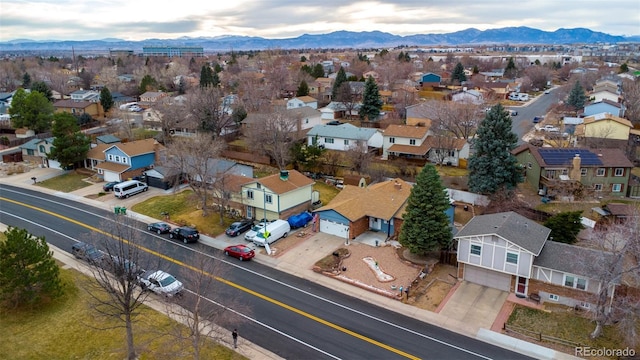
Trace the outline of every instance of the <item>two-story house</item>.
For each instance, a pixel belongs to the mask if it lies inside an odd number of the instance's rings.
[[[429,87],[435,87],[440,86],[441,80],[442,82],[442,78],[440,75],[432,73],[428,73],[421,75],[419,82],[421,88]]]
[[[157,91],[148,91],[140,95],[140,105],[145,106],[150,106],[158,102],[163,98],[168,96],[169,95],[165,92],[161,91],[155,92]]]
[[[391,124],[383,131],[383,158],[386,159],[398,157],[417,159],[427,159],[427,153],[429,149],[428,145],[425,141],[430,132],[430,127],[426,126],[421,126],[399,125]]]
[[[572,191],[581,188],[594,192],[598,196],[609,196],[624,197],[628,187],[629,179],[633,165],[626,157],[623,151],[619,149],[552,148],[539,148],[526,143],[511,151],[524,171],[524,179],[543,195],[556,196],[570,196]]]
[[[144,139],[125,143],[105,144],[100,144],[90,149],[87,155],[88,165],[93,169],[97,171],[99,175],[103,177],[104,181],[122,181],[136,176],[140,176],[146,170],[152,168],[164,150],[164,146],[159,143],[154,139]]]
[[[241,204],[244,217],[255,219],[285,219],[290,216],[310,209],[312,200],[312,189],[314,181],[295,170],[282,170],[280,173],[256,179],[244,178],[235,179],[240,190],[232,196],[236,204]]]
[[[367,152],[373,149],[380,149],[383,145],[383,135],[378,129],[372,128],[362,128],[349,124],[342,124],[338,125],[319,125],[315,126],[307,133],[308,145],[316,144],[330,150],[345,151],[356,148],[360,148],[363,152]]]
[[[68,99],[59,100],[53,103],[56,112],[66,112],[78,116],[85,114],[87,114],[95,118],[104,115],[104,111],[100,102],[100,94],[98,91],[81,89],[71,93],[71,97]]]
[[[586,145],[592,147],[613,147],[624,148],[628,142],[631,133],[633,129],[632,123],[628,120],[611,114],[604,113],[600,113],[591,116],[585,117],[582,124],[576,126],[574,133],[579,140],[583,141]]]
[[[317,109],[318,107],[318,100],[310,96],[301,96],[299,97],[295,97],[291,99],[289,99],[286,103],[286,110],[304,107],[310,107],[313,109]]]
[[[19,146],[22,153],[22,158],[24,161],[28,161],[50,168],[61,169],[61,166],[59,162],[48,158],[48,155],[53,147],[53,143],[54,137],[42,139],[34,138]]]
[[[454,236],[457,246],[458,278],[485,286],[513,293],[520,297],[531,297],[534,293],[539,300],[571,306],[590,307],[590,302],[599,291],[601,283],[594,279],[594,274],[587,264],[593,264],[597,258],[601,259],[611,255],[605,252],[551,241],[549,237],[551,230],[514,212],[499,213],[475,216]]]

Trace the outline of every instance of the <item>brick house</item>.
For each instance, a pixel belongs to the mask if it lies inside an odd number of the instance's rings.
[[[457,244],[458,278],[471,282],[509,292],[513,292],[520,297],[537,297],[542,301],[586,308],[590,308],[594,297],[600,290],[601,283],[595,278],[593,265],[599,262],[610,262],[610,253],[548,240],[551,230],[514,212],[500,213],[476,216],[463,227],[454,237]]]

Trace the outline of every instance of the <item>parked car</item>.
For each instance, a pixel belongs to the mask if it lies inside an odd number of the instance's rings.
[[[240,261],[249,260],[254,257],[255,257],[255,253],[252,249],[245,245],[230,245],[232,246],[227,246],[224,250],[225,255],[238,258]]]
[[[171,230],[171,226],[168,224],[164,222],[157,222],[149,224],[148,223],[147,230],[151,232],[157,232],[155,233],[160,234],[169,233]]]
[[[287,220],[290,225],[291,228],[294,229],[304,227],[313,219],[313,217],[310,213],[305,211],[299,214],[293,215]]]
[[[545,125],[544,127],[540,128],[541,131],[557,133],[561,131],[560,130],[559,128],[552,125]]]
[[[118,256],[112,255],[104,259],[105,268],[112,272],[117,278],[127,277],[127,279],[133,280],[145,272],[145,270],[140,268],[132,261],[128,259]]]
[[[232,223],[225,231],[226,235],[233,237],[237,236],[249,230],[253,227],[253,220],[249,219],[243,219],[243,220]]]
[[[130,180],[117,184],[113,186],[114,196],[121,199],[123,198],[127,198],[138,193],[148,191],[148,185],[140,181],[136,180]]]
[[[256,225],[253,226],[244,236],[245,240],[249,241],[253,241],[253,239],[261,229],[264,229],[266,223],[267,224],[269,223],[267,222],[261,222]]]
[[[552,89],[546,89],[544,92],[544,94],[550,94],[551,90]]]
[[[199,232],[195,229],[191,227],[184,226],[182,227],[175,228],[169,232],[170,239],[174,239],[181,240],[185,243],[196,242],[199,238]]]
[[[513,116],[517,116],[518,114],[519,113],[515,110],[508,110],[510,115]]]
[[[157,294],[171,297],[180,293],[184,288],[183,284],[170,274],[163,271],[158,270],[156,271],[146,271],[137,277],[139,283],[142,289],[146,291],[151,291]]]
[[[104,258],[104,253],[96,248],[94,245],[82,242],[78,242],[73,245],[71,251],[75,258],[84,260],[91,264],[96,265],[100,264]]]
[[[533,123],[538,123],[543,120],[544,117],[540,116],[535,116],[533,119]]]
[[[114,181],[112,182],[108,182],[103,185],[103,191],[108,192],[113,190],[114,186],[120,183],[119,181]]]

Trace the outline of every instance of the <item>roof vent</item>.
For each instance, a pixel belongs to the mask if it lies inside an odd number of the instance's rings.
[[[280,179],[284,181],[287,181],[289,176],[289,172],[286,170],[281,170],[280,173]]]

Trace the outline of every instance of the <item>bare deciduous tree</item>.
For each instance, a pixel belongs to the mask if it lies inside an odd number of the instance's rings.
[[[140,312],[140,308],[148,296],[147,292],[142,292],[136,277],[143,266],[152,265],[139,246],[140,232],[135,223],[127,217],[117,216],[104,226],[108,232],[103,235],[97,235],[88,243],[93,243],[104,251],[103,261],[89,263],[95,281],[84,281],[84,288],[92,298],[91,305],[94,310],[102,316],[118,320],[122,323],[116,327],[125,327],[126,331],[127,360],[137,359],[134,337],[133,324]],[[108,329],[113,327],[104,327]]]
[[[623,79],[623,86],[625,97],[626,115],[625,113],[626,118],[630,120],[634,124],[640,124],[640,81],[636,80],[635,81],[627,79]]]
[[[275,162],[279,169],[284,169],[291,158],[291,149],[295,140],[295,136],[297,128],[297,122],[295,118],[291,117],[284,111],[277,111],[267,115],[263,123],[250,127],[246,135],[249,141],[251,149],[256,152],[269,155]]]
[[[199,205],[203,211],[203,216],[207,216],[210,205],[209,201],[212,196],[210,189],[220,175],[217,172],[216,162],[226,145],[224,141],[218,138],[214,139],[205,134],[197,134],[196,136],[187,138],[175,138],[173,142],[167,146],[167,155],[161,164],[177,172],[185,174],[189,186],[197,196]]]
[[[453,134],[456,138],[467,139],[471,137],[475,132],[479,122],[481,105],[465,102],[456,102],[436,100],[430,100],[424,104],[421,108],[422,115],[427,118],[433,120],[432,128],[435,129],[445,130]]]
[[[188,114],[192,116],[197,123],[199,128],[209,133],[210,137],[218,137],[223,129],[233,124],[233,120],[231,116],[232,112],[232,105],[229,101],[224,101],[224,94],[220,88],[214,87],[198,87],[187,95],[187,108]]]
[[[351,144],[349,148],[345,153],[345,157],[350,164],[352,170],[359,174],[363,174],[367,172],[368,167],[373,157],[373,154],[369,152],[369,150],[366,141],[358,140]]]
[[[637,211],[633,216],[629,217],[626,221],[610,225],[598,231],[594,231],[589,239],[591,245],[603,250],[602,254],[594,259],[580,259],[587,269],[592,279],[600,282],[599,290],[595,295],[593,301],[596,305],[592,312],[596,327],[590,336],[597,339],[602,333],[604,325],[616,323],[622,335],[630,346],[637,345],[638,338],[637,327],[640,320],[640,301],[637,296],[619,289],[637,289],[640,285],[640,215]]]
[[[251,309],[238,299],[229,299],[224,305],[211,299],[211,294],[221,293],[223,284],[215,279],[225,277],[225,270],[221,263],[203,254],[196,254],[192,263],[197,270],[187,269],[181,273],[182,278],[190,284],[188,293],[189,301],[185,301],[183,306],[168,306],[168,313],[170,317],[179,319],[186,327],[175,327],[174,335],[179,339],[189,341],[191,348],[188,354],[172,354],[182,356],[189,355],[197,360],[204,357],[202,351],[206,345],[206,341],[212,339],[219,343],[229,338],[229,332],[222,327],[236,327],[244,321],[247,316],[251,316]]]

